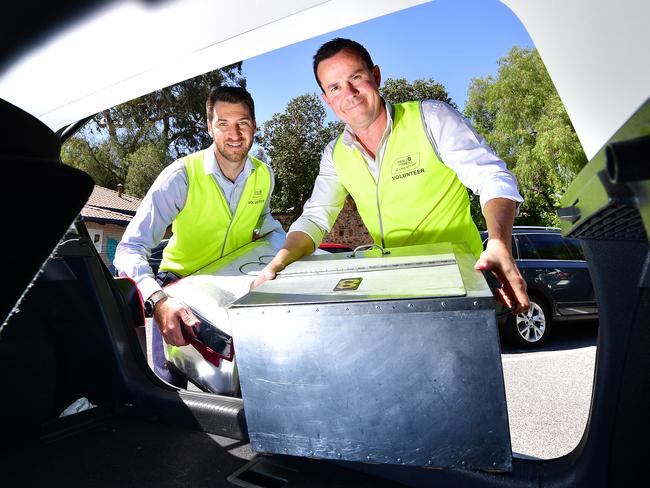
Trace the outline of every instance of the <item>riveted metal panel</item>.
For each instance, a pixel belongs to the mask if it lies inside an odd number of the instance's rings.
[[[252,449],[257,451],[342,460],[435,467],[510,471],[511,450],[498,336],[492,296],[481,275],[472,269],[473,260],[464,247],[450,245],[432,249],[446,255],[441,266],[427,266],[429,279],[440,284],[452,277],[449,297],[439,285],[435,296],[412,292],[375,293],[371,289],[340,292],[348,297],[335,301],[323,283],[330,273],[296,274],[270,282],[235,302],[228,311],[234,335],[242,393]],[[392,273],[395,290],[405,290],[412,269],[381,271],[353,271],[364,279],[372,273]],[[338,281],[336,272],[331,274],[333,283]],[[340,256],[332,266],[340,268]],[[349,276],[348,270],[341,270],[341,276]]]

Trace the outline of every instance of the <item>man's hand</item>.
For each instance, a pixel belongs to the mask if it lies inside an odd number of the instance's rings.
[[[512,230],[516,209],[516,203],[506,198],[495,198],[487,201],[483,210],[489,236],[485,251],[482,252],[474,268],[481,271],[492,272],[503,285],[503,289],[513,303],[505,305],[513,307],[513,313],[521,313],[528,310],[530,306],[529,298],[526,292],[526,284],[514,261],[511,251],[512,235]]]
[[[285,267],[280,263],[272,261],[263,269],[253,282],[250,289],[252,290],[260,285],[266,281],[275,279],[277,275]]]
[[[505,303],[509,307],[513,307],[513,313],[521,313],[527,311],[530,306],[529,298],[526,292],[526,283],[515,263],[510,250],[503,242],[495,239],[489,239],[485,251],[483,251],[475,265],[475,270],[492,272],[503,285],[504,290],[513,303]]]
[[[264,268],[253,282],[250,289],[252,290],[266,281],[275,279],[278,273],[291,263],[299,259],[303,256],[311,254],[315,249],[315,245],[310,236],[304,232],[298,231],[288,233],[284,246],[276,255],[270,263]]]
[[[192,327],[199,325],[200,321],[196,317],[186,305],[173,297],[169,297],[156,304],[153,315],[156,324],[160,330],[165,342],[171,345],[180,346],[184,346],[189,343],[185,338],[183,333],[195,337],[195,333]]]

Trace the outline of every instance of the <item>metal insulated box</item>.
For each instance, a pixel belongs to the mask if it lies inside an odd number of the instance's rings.
[[[378,251],[312,256],[290,265],[273,281],[267,282],[234,302],[229,309],[247,423],[252,448],[257,451],[329,459],[429,467],[511,471],[512,457],[499,343],[493,296],[482,274],[472,269],[475,260],[466,246],[446,243],[389,249],[390,255]]]

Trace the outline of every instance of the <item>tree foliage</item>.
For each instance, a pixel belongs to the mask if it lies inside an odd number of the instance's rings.
[[[245,87],[246,81],[241,75],[242,63],[238,63],[156,91],[125,103],[105,110],[95,115],[77,135],[65,143],[61,155],[63,162],[83,170],[90,174],[98,185],[114,189],[118,183],[123,183],[127,193],[140,197],[144,195],[162,169],[177,158],[205,147],[211,143],[206,124],[205,102],[211,87],[225,84]]]
[[[587,160],[563,105],[536,49],[524,49],[514,46],[507,56],[498,61],[499,68],[497,77],[480,78],[472,80],[469,89],[469,96],[464,113],[517,177],[520,191],[525,199],[518,222],[531,225],[558,225],[556,212],[560,197],[579,170],[586,164]]]
[[[343,124],[339,122],[330,122],[325,125],[326,112],[317,95],[312,93],[299,96],[289,102],[284,112],[274,114],[272,118],[263,124],[258,140],[260,145],[270,160],[276,176],[276,184],[271,204],[271,210],[298,215],[312,192],[314,181],[318,173],[321,154],[328,142],[336,137],[343,130]]]
[[[435,100],[440,100],[445,102],[456,108],[456,104],[450,98],[447,91],[443,85],[431,79],[420,79],[410,82],[403,78],[395,79],[388,78],[380,89],[380,93],[384,99],[392,103],[398,103],[410,101]]]
[[[151,142],[145,142],[134,151],[126,156],[126,162],[129,168],[126,177],[124,185],[128,189],[128,193],[134,195],[145,195],[152,183],[152,175],[154,178],[165,168],[166,154],[166,147],[162,145]]]

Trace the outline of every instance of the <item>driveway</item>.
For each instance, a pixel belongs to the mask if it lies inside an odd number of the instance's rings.
[[[502,358],[513,453],[545,459],[558,457],[570,452],[578,443],[585,429],[589,412],[595,367],[597,322],[563,324],[556,327],[551,341],[546,347],[530,352],[504,348]]]

